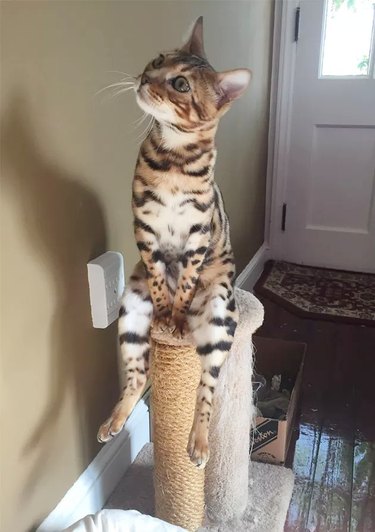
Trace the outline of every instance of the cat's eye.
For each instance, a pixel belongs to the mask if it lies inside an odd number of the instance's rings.
[[[153,68],[160,68],[163,63],[165,58],[164,55],[160,54],[152,63]]]
[[[190,86],[186,78],[182,76],[179,76],[171,80],[171,83],[174,89],[180,92],[186,92],[190,91]]]

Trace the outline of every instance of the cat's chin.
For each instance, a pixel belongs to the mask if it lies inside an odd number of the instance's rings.
[[[166,116],[166,114],[159,109],[151,102],[150,102],[147,94],[143,94],[138,91],[136,94],[136,100],[138,105],[143,111],[152,116],[160,123],[168,123],[172,121],[173,117],[171,116]]]

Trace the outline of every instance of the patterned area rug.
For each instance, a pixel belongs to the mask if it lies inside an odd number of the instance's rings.
[[[280,304],[292,312],[306,318],[323,319],[371,326],[375,326],[375,275],[296,265],[280,261],[268,261],[261,277],[253,288],[256,294],[263,295]]]

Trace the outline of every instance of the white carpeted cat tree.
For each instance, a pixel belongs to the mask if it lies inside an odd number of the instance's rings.
[[[67,530],[74,532],[129,530],[157,530],[213,532],[282,532],[293,488],[294,476],[289,469],[269,464],[250,463],[249,446],[250,427],[253,415],[252,388],[253,351],[252,334],[263,322],[263,307],[252,294],[236,289],[236,298],[240,317],[231,354],[223,365],[218,382],[210,431],[211,456],[205,470],[199,470],[192,465],[186,451],[187,442],[194,412],[196,387],[200,376],[200,363],[194,347],[186,341],[178,342],[169,335],[154,335],[155,349],[152,365],[152,391],[153,443],[145,445],[106,503],[106,509],[93,516],[88,516]],[[143,514],[154,514],[154,498],[156,515],[164,520],[160,521]],[[164,521],[174,524],[165,525]]]
[[[240,316],[232,349],[221,370],[214,398],[214,408],[210,429],[210,459],[205,470],[198,469],[190,462],[186,449],[194,413],[195,393],[200,377],[200,362],[194,346],[186,340],[178,341],[168,334],[153,334],[154,350],[151,370],[152,388],[152,397],[151,401],[153,424],[154,458],[154,477],[156,516],[166,521],[192,531],[196,530],[202,525],[206,509],[206,523],[226,523],[241,519],[248,504],[249,482],[248,472],[249,468],[250,429],[253,416],[252,385],[253,352],[252,335],[263,322],[263,305],[250,293],[236,288],[236,299]]]

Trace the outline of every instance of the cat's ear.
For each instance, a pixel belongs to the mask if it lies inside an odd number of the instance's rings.
[[[183,51],[200,57],[206,59],[203,43],[203,18],[201,15],[196,21],[194,25],[191,33],[189,38],[186,43],[182,46],[181,50]]]
[[[219,86],[221,90],[222,95],[218,103],[220,107],[226,103],[230,102],[240,97],[244,93],[248,86],[250,82],[251,78],[251,71],[248,69],[237,69],[219,73],[217,74]]]

